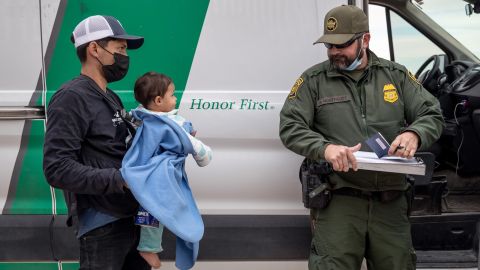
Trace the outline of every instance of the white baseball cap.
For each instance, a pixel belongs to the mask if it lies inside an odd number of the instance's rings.
[[[144,39],[143,37],[139,36],[128,35],[118,20],[111,16],[95,15],[87,18],[80,22],[75,28],[71,36],[71,40],[74,44],[76,49],[80,46],[89,42],[109,37],[117,39],[123,39],[127,41],[127,45],[128,49],[136,49],[142,46]]]

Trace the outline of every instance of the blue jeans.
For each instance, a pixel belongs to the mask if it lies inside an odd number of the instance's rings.
[[[79,238],[80,246],[80,270],[150,270],[151,268],[148,264],[139,254],[136,248],[139,240],[139,227],[134,225],[133,217],[118,220],[88,232]]]

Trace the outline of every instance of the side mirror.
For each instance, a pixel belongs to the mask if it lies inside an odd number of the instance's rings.
[[[471,4],[466,4],[465,7],[465,11],[467,16],[471,16],[473,13],[473,8]]]
[[[470,4],[466,4],[465,9],[466,15],[469,16],[470,16],[474,13],[479,14],[480,12],[480,0],[468,0],[470,1],[464,0],[466,1]]]

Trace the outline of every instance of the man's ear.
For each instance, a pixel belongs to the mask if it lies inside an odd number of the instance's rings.
[[[87,47],[87,54],[88,54],[95,58],[98,58],[99,54],[98,56],[98,50],[99,48],[97,43],[95,42],[90,42],[88,46]]]

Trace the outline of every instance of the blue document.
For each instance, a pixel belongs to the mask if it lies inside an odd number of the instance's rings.
[[[382,134],[378,132],[368,139],[365,142],[378,157],[379,158],[380,158],[387,155],[390,147],[390,145],[382,135]]]

